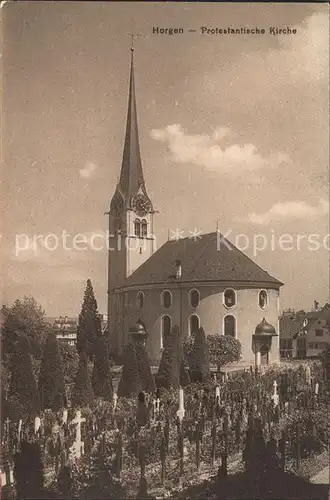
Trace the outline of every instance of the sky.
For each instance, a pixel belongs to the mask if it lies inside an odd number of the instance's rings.
[[[120,173],[126,120],[130,56],[130,33],[137,33],[135,44],[135,78],[141,152],[147,190],[156,210],[155,233],[158,247],[178,229],[186,237],[190,231],[212,232],[217,228],[264,269],[284,283],[281,294],[281,308],[310,309],[316,299],[322,304],[329,300],[329,186],[328,167],[329,145],[329,35],[328,6],[320,4],[241,4],[54,2],[14,2],[2,7],[2,79],[3,97],[2,130],[1,234],[2,302],[7,303],[25,295],[34,295],[49,316],[79,314],[87,278],[92,280],[100,312],[106,313],[107,249],[73,249],[72,238],[77,235],[105,234],[108,224],[106,214]],[[202,34],[200,27],[224,29],[228,27],[265,28],[265,35],[223,35]],[[184,29],[181,35],[153,34],[153,27]],[[268,27],[296,29],[296,34],[272,35]],[[63,232],[69,236],[63,248]]]

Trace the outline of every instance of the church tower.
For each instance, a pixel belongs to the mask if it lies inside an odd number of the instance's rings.
[[[110,348],[116,354],[120,354],[118,348],[123,345],[122,338],[124,325],[123,318],[125,311],[124,297],[120,290],[125,280],[129,276],[143,263],[151,256],[154,250],[154,230],[153,226],[154,212],[153,206],[146,189],[143,173],[139,142],[134,73],[134,49],[132,46],[127,119],[123,156],[120,177],[110,204],[109,217],[108,283],[108,324]]]

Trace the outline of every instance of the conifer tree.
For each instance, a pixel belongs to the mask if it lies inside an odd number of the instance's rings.
[[[129,342],[124,348],[123,357],[123,365],[121,378],[118,387],[118,397],[130,397],[138,395],[142,391],[140,378],[139,376],[138,365],[135,347],[133,343]]]
[[[8,396],[9,401],[16,401],[21,414],[19,418],[23,418],[29,415],[34,416],[39,407],[37,388],[36,381],[34,377],[29,349],[29,343],[27,338],[24,334],[18,337],[11,359],[11,377]]]
[[[135,351],[137,360],[138,374],[140,381],[140,385],[143,392],[150,393],[154,393],[156,389],[154,377],[151,371],[149,360],[145,345],[140,342],[135,343]]]
[[[43,355],[41,363],[38,385],[39,398],[42,409],[52,409],[54,412],[66,407],[66,398],[63,366],[63,362],[56,337],[56,333],[52,331],[49,333],[44,346]]]
[[[180,380],[180,370],[182,353],[179,328],[176,324],[170,333],[167,337],[164,349],[162,355],[157,375],[157,386],[166,388],[167,389],[171,387],[178,387]]]
[[[190,384],[191,382],[191,380],[189,372],[189,366],[184,356],[182,356],[180,366],[180,386],[183,387],[184,387]]]
[[[77,350],[80,354],[83,350],[91,360],[94,353],[96,341],[101,335],[101,321],[98,312],[97,302],[95,298],[91,280],[88,278],[81,311],[78,319],[77,336]]]
[[[92,387],[88,371],[88,360],[87,355],[83,350],[79,356],[79,364],[78,369],[75,380],[75,383],[72,394],[72,405],[75,407],[83,407],[88,405],[92,401],[94,396]]]
[[[108,401],[112,401],[113,392],[108,349],[108,345],[104,337],[100,337],[102,338],[97,339],[95,346],[95,353],[93,370],[92,375],[92,383],[93,391],[95,396],[103,398]]]
[[[205,333],[203,328],[201,326],[195,335],[193,348],[191,353],[190,368],[190,374],[192,382],[204,382],[210,377],[209,358],[208,345],[206,339]]]

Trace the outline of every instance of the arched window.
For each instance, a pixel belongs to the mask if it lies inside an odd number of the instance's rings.
[[[160,347],[163,348],[165,344],[166,337],[171,333],[172,322],[171,321],[171,317],[167,315],[164,315],[161,320],[161,330]]]
[[[231,336],[235,338],[236,336],[236,319],[235,317],[231,315],[227,315],[224,319],[224,335],[226,335]]]
[[[261,309],[265,309],[267,307],[268,303],[268,295],[266,291],[265,290],[261,290],[259,293],[259,297],[258,300],[259,306]]]
[[[146,219],[142,219],[141,224],[141,231],[142,237],[147,237],[148,233],[148,228],[147,221]]]
[[[134,224],[134,232],[135,236],[140,237],[141,235],[141,223],[139,219],[135,219]]]
[[[234,307],[236,304],[236,292],[232,289],[228,289],[224,291],[224,303],[225,307],[230,308]]]
[[[194,314],[195,315],[191,315],[189,319],[189,334],[190,336],[195,334],[199,329],[200,325],[200,321],[198,316]]]
[[[172,293],[167,290],[166,290],[162,292],[162,304],[164,308],[170,308],[172,304]]]
[[[198,307],[198,306],[200,302],[200,293],[195,289],[191,290],[190,289],[189,296],[190,306],[194,308]]]
[[[140,291],[139,293],[138,291],[137,298],[137,307],[138,309],[142,309],[144,306],[144,293]]]

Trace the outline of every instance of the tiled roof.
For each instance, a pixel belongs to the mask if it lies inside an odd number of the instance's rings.
[[[260,283],[278,288],[284,284],[270,275],[223,237],[219,246],[220,237],[217,232],[202,235],[197,239],[187,238],[168,241],[161,247],[129,277],[124,281],[124,286],[176,282],[223,281],[238,281],[256,283]],[[175,277],[177,260],[181,260],[182,274],[180,278]]]
[[[326,304],[323,308],[318,311],[312,311],[305,313],[305,315],[296,313],[294,312],[290,315],[285,315],[280,318],[280,336],[283,338],[296,338],[297,336],[305,331],[307,331],[312,327],[316,325],[319,320],[325,320],[330,326],[330,304]],[[309,320],[305,326],[303,324],[305,319]]]
[[[300,331],[303,325],[304,318],[297,318],[294,312],[292,315],[288,316],[282,316],[279,321],[280,325],[280,337],[283,338],[291,338],[296,336]]]

